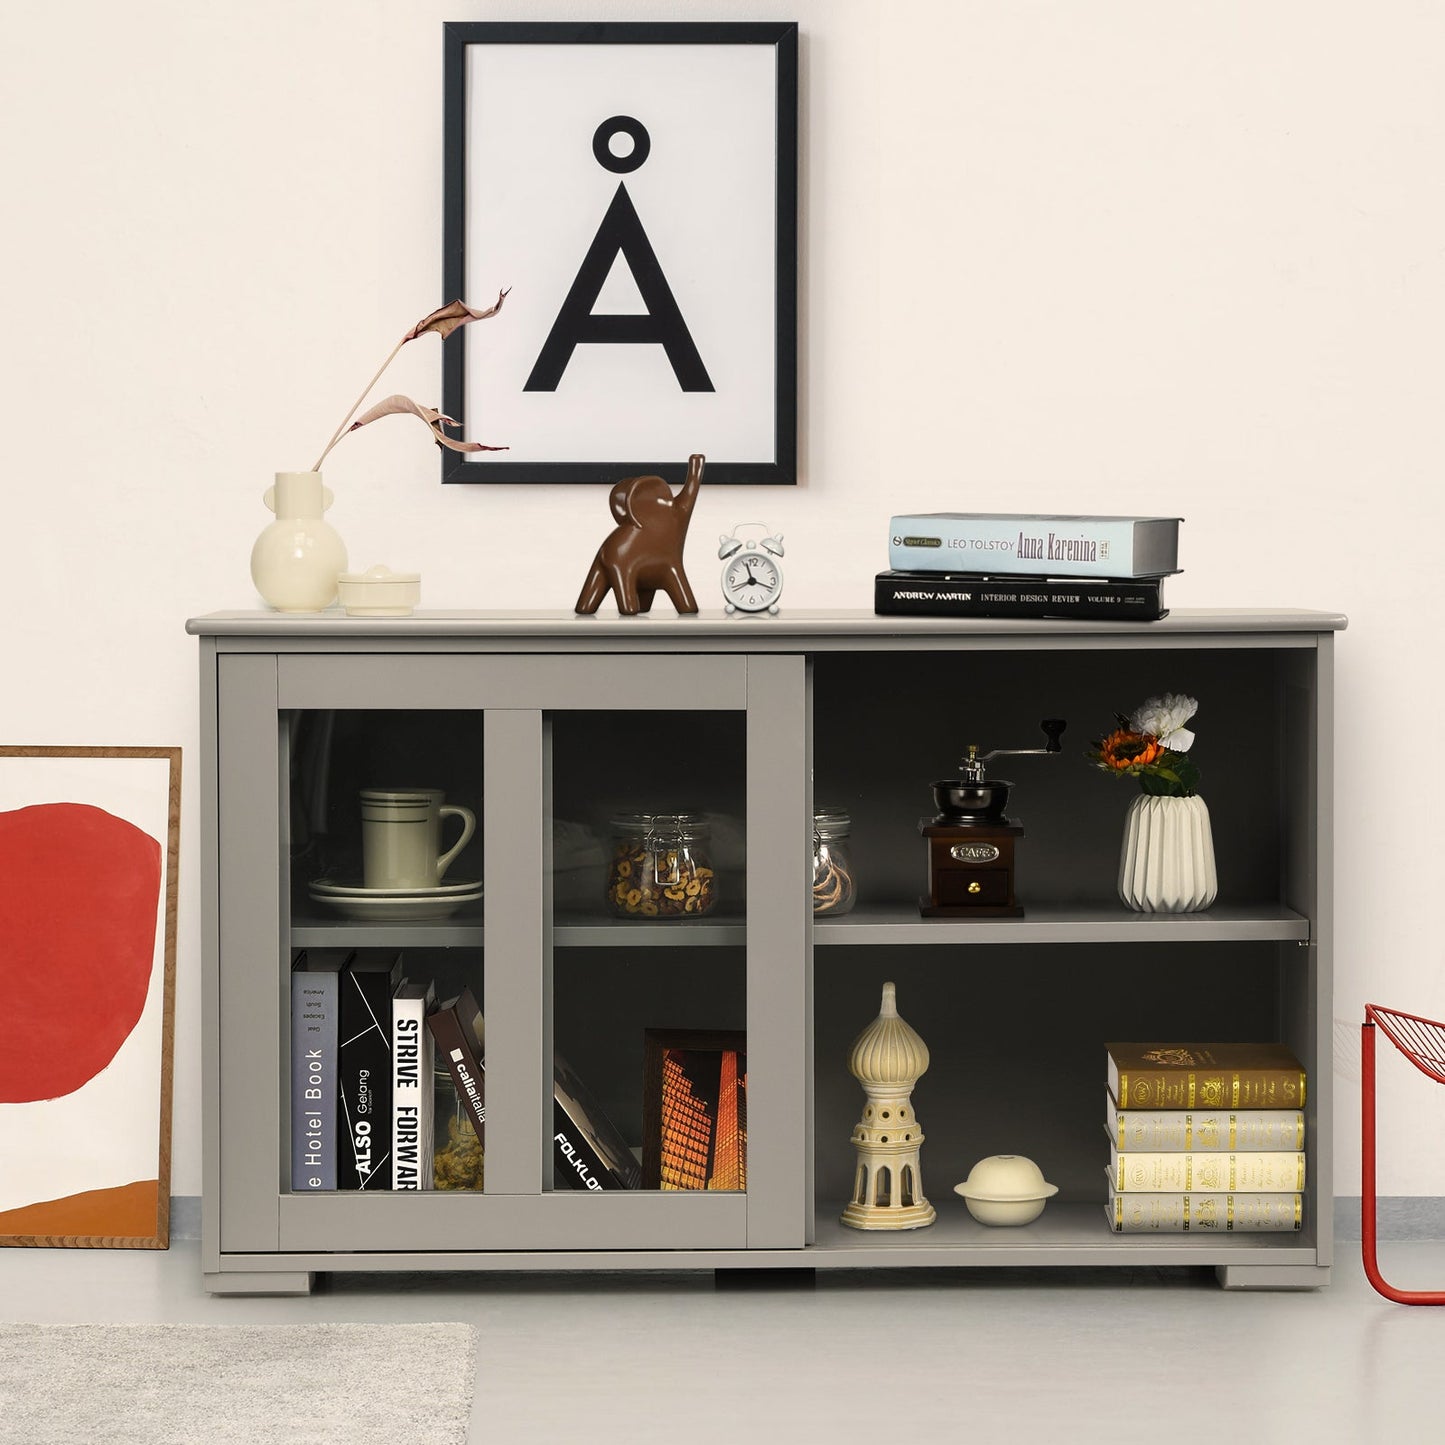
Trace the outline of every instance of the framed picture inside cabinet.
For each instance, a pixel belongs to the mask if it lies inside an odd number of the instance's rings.
[[[742,1032],[648,1029],[645,1033],[644,1062],[642,1187],[646,1189],[745,1191],[747,1174],[746,1039]]]
[[[451,23],[445,26],[445,294],[463,298],[508,290],[507,307],[487,334],[461,327],[443,342],[444,410],[472,435],[506,451],[443,455],[444,482],[603,482],[652,472],[680,485],[690,454],[705,454],[709,483],[795,483],[797,468],[797,26],[792,23],[518,23]]]
[[[5,747],[0,750],[0,1008],[6,1039],[0,1061],[0,1244],[164,1249],[168,1245],[173,1017],[181,756],[179,748]]]

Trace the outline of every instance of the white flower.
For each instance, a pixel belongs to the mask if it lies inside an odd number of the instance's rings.
[[[1195,734],[1184,726],[1198,711],[1198,700],[1185,695],[1173,693],[1147,699],[1129,718],[1129,727],[1135,731],[1155,737],[1165,747],[1176,752],[1187,752],[1195,738]]]

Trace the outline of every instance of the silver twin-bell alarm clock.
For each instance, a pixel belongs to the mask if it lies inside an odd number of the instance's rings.
[[[724,562],[721,583],[726,612],[755,614],[765,612],[776,615],[783,584],[782,570],[777,561],[784,553],[782,534],[768,535],[766,524],[751,522],[738,524],[731,534],[721,535],[718,556]],[[757,535],[740,536],[746,529]]]

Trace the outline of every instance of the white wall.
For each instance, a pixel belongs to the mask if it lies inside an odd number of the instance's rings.
[[[0,325],[0,472],[6,529],[0,741],[183,745],[186,756],[173,1189],[200,1192],[196,644],[182,630],[191,614],[255,604],[246,566],[272,472],[307,466],[395,337],[441,298],[441,22],[456,19],[799,18],[803,27],[801,487],[703,495],[688,560],[696,582],[711,586],[711,537],[757,513],[788,535],[790,604],[867,607],[892,509],[1003,506],[1032,511],[1176,511],[1188,518],[1172,606],[1307,605],[1350,614],[1339,644],[1338,891],[1339,1193],[1358,1190],[1357,1028],[1364,1000],[1445,1016],[1435,909],[1441,860],[1437,566],[1445,231],[1438,167],[1445,134],[1445,12],[1427,0],[1188,4],[823,0],[468,6],[424,0],[254,0],[242,8],[172,0],[9,7],[0,58]],[[569,606],[607,518],[599,489],[442,488],[433,447],[399,420],[347,439],[326,466],[352,563],[419,567],[428,607]],[[1445,1193],[1445,1149],[1417,1147],[1436,1089],[1396,1068],[1384,1106],[1413,1118],[1382,1133],[1385,1193]],[[394,389],[439,401],[439,352],[425,337],[392,370]],[[512,541],[548,533],[560,565],[538,577]],[[1230,765],[1250,768],[1247,738]]]

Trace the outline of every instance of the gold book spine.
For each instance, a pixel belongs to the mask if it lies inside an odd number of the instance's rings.
[[[1106,1204],[1106,1216],[1115,1233],[1173,1232],[1178,1233],[1292,1232],[1302,1228],[1303,1198],[1298,1194],[1161,1193],[1122,1196],[1112,1192]]]
[[[1174,1071],[1162,1072],[1121,1070],[1119,1075],[1120,1101],[1127,1108],[1195,1109],[1200,1108],[1302,1108],[1306,1100],[1306,1074],[1302,1071],[1270,1069],[1230,1071]]]

